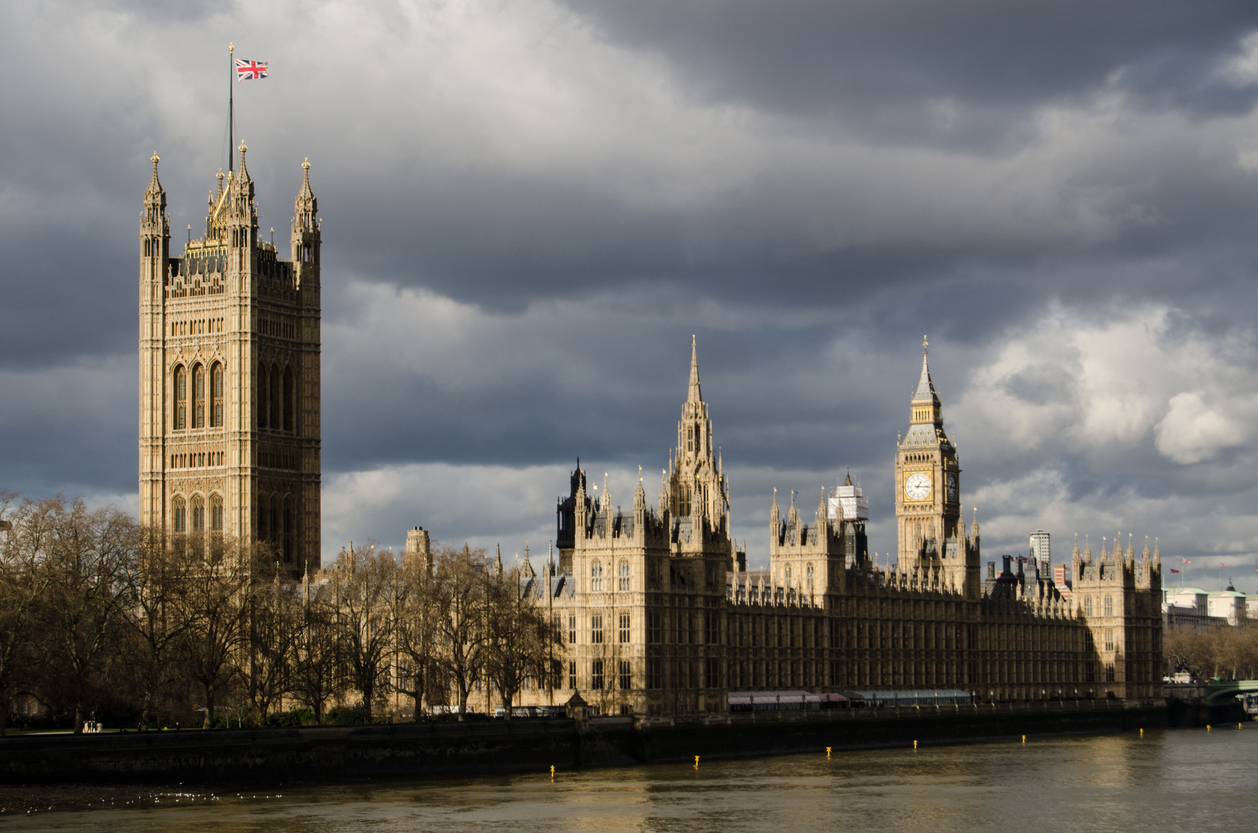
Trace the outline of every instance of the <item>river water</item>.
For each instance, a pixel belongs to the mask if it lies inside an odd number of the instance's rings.
[[[552,782],[547,772],[494,778],[424,781],[392,780],[366,784],[313,786],[208,797],[169,796],[148,808],[43,813],[0,820],[4,830],[117,830],[183,833],[190,830],[239,831],[508,831],[514,833],[645,831],[791,831],[999,831],[1010,833],[1099,831],[1241,831],[1258,829],[1258,724],[1221,728],[1150,731],[1118,735],[1005,741],[973,745],[891,749],[736,760],[560,772]]]

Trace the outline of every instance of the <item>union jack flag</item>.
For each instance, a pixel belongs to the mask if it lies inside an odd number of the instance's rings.
[[[236,59],[235,63],[238,79],[239,80],[259,79],[267,77],[268,73],[268,62],[250,61]]]

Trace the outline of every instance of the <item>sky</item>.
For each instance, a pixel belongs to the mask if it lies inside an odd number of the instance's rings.
[[[329,559],[350,540],[398,548],[416,524],[442,542],[543,553],[554,535],[554,507],[577,460],[628,507],[640,468],[653,500],[686,394],[691,336],[696,336],[705,397],[731,485],[733,530],[755,566],[767,563],[770,498],[797,490],[804,515],[849,470],[871,500],[870,549],[894,552],[892,464],[927,338],[948,432],[959,444],[962,502],[982,524],[984,560],[1027,551],[1030,531],[1050,531],[1055,560],[1068,558],[1072,541],[1157,540],[1178,584],[1258,590],[1258,5],[1251,2],[1020,0],[773,0],[525,0],[204,2],[11,0],[0,5],[0,148],[0,487],[34,497],[63,494],[136,511],[138,219],[156,150],[177,254],[185,225],[202,227],[206,195],[227,158],[228,42],[241,58],[269,61],[269,78],[236,84],[236,139],[247,141],[263,229],[285,229],[307,156],[323,223],[323,553]]]

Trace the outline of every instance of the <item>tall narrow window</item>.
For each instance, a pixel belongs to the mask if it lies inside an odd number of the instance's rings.
[[[172,523],[173,529],[176,534],[181,534],[187,532],[187,525],[186,504],[182,498],[176,497],[173,502],[172,515]]]
[[[623,644],[629,643],[631,634],[631,614],[622,612],[619,616],[618,641]]]
[[[601,690],[604,686],[604,661],[600,659],[592,661],[591,676],[591,688],[595,690]]]
[[[203,365],[198,364],[193,367],[192,375],[193,417],[193,428],[205,428],[205,374]]]
[[[175,430],[183,430],[186,426],[187,382],[186,370],[181,365],[175,368],[174,381],[175,407],[174,424]]]
[[[691,490],[689,486],[680,486],[678,492],[677,513],[679,517],[686,517],[690,515],[692,507]]]
[[[294,427],[295,395],[294,373],[290,367],[285,367],[283,379],[283,431],[292,432]]]
[[[213,532],[223,532],[224,512],[222,498],[218,495],[211,495],[210,500],[210,530]]]
[[[630,690],[632,687],[632,680],[631,663],[628,661],[619,661],[619,688],[622,690]]]
[[[192,522],[191,529],[194,534],[199,534],[205,532],[205,507],[203,499],[199,496],[193,496],[191,503],[191,508]]]
[[[576,616],[570,613],[568,623],[569,632],[568,641],[569,644],[576,644],[577,640],[577,633]],[[575,688],[575,685],[571,687]]]
[[[211,397],[212,401],[211,420],[211,427],[222,427],[224,423],[223,418],[223,400],[224,378],[223,365],[215,362],[211,371]]]
[[[1113,616],[1113,601],[1111,596],[1108,595],[1104,597],[1104,616]]]
[[[269,427],[274,430],[279,430],[281,426],[281,410],[280,371],[278,365],[271,368],[269,384],[270,401],[269,410]]]
[[[630,590],[630,566],[628,562],[623,561],[619,564],[618,573],[619,571],[618,582],[618,590],[623,592]]]
[[[591,581],[590,592],[602,592],[602,575],[603,571],[601,563],[596,561],[591,565]]]
[[[268,389],[269,374],[266,365],[260,362],[258,366],[256,385],[256,404],[257,424],[259,428],[266,428],[269,424],[268,408],[270,400]]]
[[[257,539],[260,541],[267,541],[270,537],[270,530],[268,524],[270,518],[269,507],[269,500],[265,497],[259,496],[258,502],[257,519]]]
[[[1092,598],[1089,596],[1084,598],[1084,615],[1090,617],[1093,611]]]
[[[283,522],[283,535],[284,560],[287,564],[292,562],[295,549],[295,522],[292,496],[285,499]]]
[[[591,615],[591,644],[603,644],[603,619],[602,615]]]
[[[693,426],[689,426],[687,429],[687,452],[694,452],[695,448],[694,446],[695,434],[695,430]]]

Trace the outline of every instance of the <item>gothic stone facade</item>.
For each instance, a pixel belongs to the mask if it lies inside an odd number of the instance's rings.
[[[274,245],[260,238],[254,190],[241,143],[238,172],[218,173],[217,191],[210,196],[203,239],[192,239],[191,227],[182,257],[171,256],[165,192],[158,178],[156,154],[150,183],[144,195],[140,232],[140,382],[139,481],[141,522],[174,533],[216,532],[271,543],[281,564],[295,575],[320,565],[320,227],[306,163],[291,225],[291,259],[281,259]]]
[[[572,476],[570,495],[558,504],[558,552],[536,573],[526,555],[526,590],[558,620],[566,642],[559,690],[523,692],[523,704],[563,703],[575,692],[604,713],[647,715],[724,711],[730,691],[804,690],[817,693],[872,689],[957,688],[985,701],[1091,698],[1151,701],[1159,697],[1161,552],[1118,547],[1094,560],[1090,549],[1072,556],[1073,600],[1067,600],[1056,590],[1047,566],[1029,571],[1007,558],[998,576],[994,563],[982,581],[979,524],[961,522],[957,452],[944,431],[941,408],[924,353],[921,378],[912,399],[910,428],[898,445],[895,463],[899,563],[879,565],[865,551],[864,517],[844,517],[844,501],[823,497],[809,522],[792,502],[783,514],[774,497],[769,531],[770,569],[747,572],[744,555],[729,535],[729,484],[715,448],[693,348],[689,390],[656,506],[649,506],[640,476],[631,511],[619,511],[605,487],[595,499],[579,466]]]

